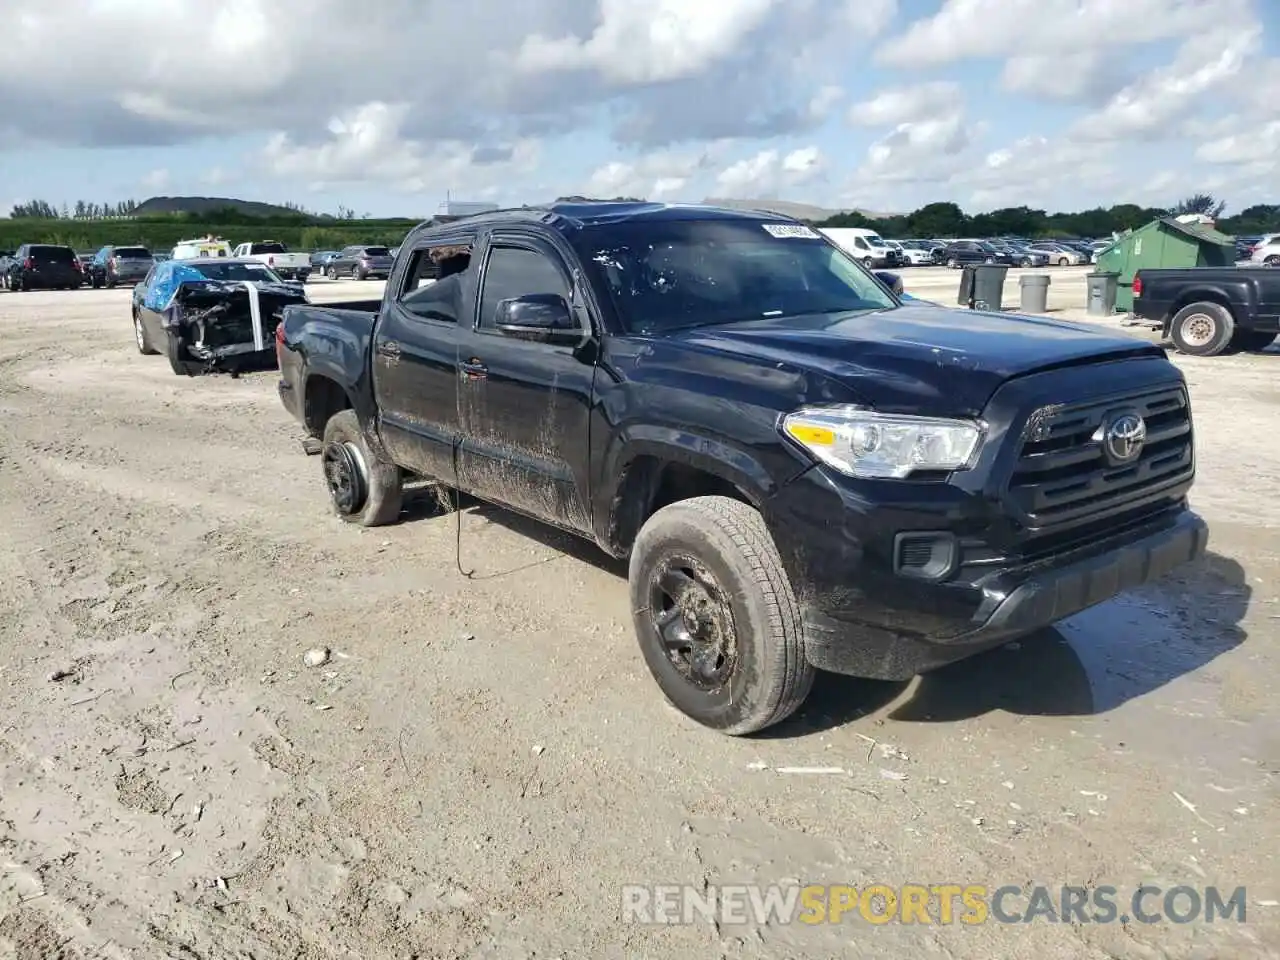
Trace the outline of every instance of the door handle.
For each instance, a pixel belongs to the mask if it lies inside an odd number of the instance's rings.
[[[378,354],[392,360],[398,360],[401,355],[401,347],[396,341],[380,341],[377,347]]]
[[[459,364],[460,375],[465,379],[472,380],[487,378],[488,368],[477,357]]]

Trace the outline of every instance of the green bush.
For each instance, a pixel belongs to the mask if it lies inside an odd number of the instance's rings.
[[[236,218],[246,222],[211,221],[184,214],[133,219],[87,220],[69,219],[0,219],[0,249],[12,250],[25,243],[51,243],[66,244],[82,251],[94,250],[105,245],[141,244],[155,251],[167,251],[182,240],[209,234],[225,238],[233,245],[252,240],[277,240],[297,250],[334,249],[359,243],[398,245],[417,222],[405,220],[333,221],[320,225],[302,218]]]

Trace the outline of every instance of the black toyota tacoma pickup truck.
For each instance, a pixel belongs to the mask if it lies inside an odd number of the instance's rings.
[[[1228,351],[1262,351],[1271,345],[1280,333],[1280,270],[1263,267],[1195,267],[1166,269],[1141,269],[1136,273],[1133,285],[1133,312],[1136,317],[1158,327],[1180,352],[1200,356],[1212,356]]]
[[[756,731],[789,716],[805,699],[817,668],[871,678],[903,679],[1014,639],[1160,576],[1204,552],[1208,531],[1185,500],[1194,476],[1193,430],[1184,378],[1158,345],[1057,321],[904,303],[886,284],[807,226],[784,218],[704,207],[608,201],[490,213],[412,231],[403,243],[381,302],[286,307],[276,335],[282,400],[318,447],[334,507],[343,518],[370,526],[397,520],[405,476],[424,477],[581,535],[615,558],[627,557],[634,624],[647,665],[670,702],[701,723],[734,735]]]

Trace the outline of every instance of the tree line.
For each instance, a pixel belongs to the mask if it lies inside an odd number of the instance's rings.
[[[1217,229],[1230,235],[1248,235],[1280,230],[1280,205],[1262,204],[1249,207],[1234,216],[1222,217],[1227,204],[1209,194],[1197,194],[1168,209],[1125,204],[1073,213],[1052,213],[1024,206],[1005,208],[974,215],[966,214],[956,203],[944,202],[931,203],[909,214],[871,219],[857,212],[839,214],[816,225],[830,227],[864,227],[892,238],[908,238],[1016,236],[1034,238],[1072,237],[1106,237],[1142,226],[1159,217],[1189,213],[1203,213],[1215,218]]]
[[[341,206],[337,216],[316,214],[294,204],[279,204],[279,211],[262,216],[233,207],[195,212],[154,213],[135,217],[127,211],[138,209],[135,201],[106,204],[84,201],[59,209],[45,200],[15,205],[11,220],[0,220],[0,249],[11,249],[24,242],[67,243],[79,249],[92,249],[107,243],[145,243],[161,250],[193,235],[241,236],[247,239],[277,239],[302,249],[329,249],[357,243],[398,243],[418,219],[358,217],[352,208]],[[1020,236],[1038,238],[1067,237],[1105,237],[1144,225],[1157,217],[1186,212],[1204,213],[1216,217],[1219,230],[1237,236],[1280,231],[1280,205],[1264,204],[1251,206],[1232,216],[1223,217],[1226,203],[1208,194],[1197,194],[1168,209],[1125,204],[1073,213],[1051,213],[1022,205],[970,216],[952,202],[934,202],[908,214],[873,219],[856,212],[839,214],[815,225],[835,227],[866,227],[890,237]]]
[[[70,220],[100,220],[130,217],[139,204],[136,200],[128,200],[111,203],[99,203],[91,201],[77,200],[74,205],[69,206],[64,203],[60,208],[45,200],[34,200],[15,204],[8,215],[12,219]]]

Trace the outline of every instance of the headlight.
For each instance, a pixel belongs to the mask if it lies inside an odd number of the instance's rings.
[[[878,413],[851,405],[829,407],[804,408],[785,416],[782,421],[783,432],[819,460],[847,475],[865,478],[905,478],[916,471],[949,471],[967,469],[974,464],[986,428],[972,421]]]

